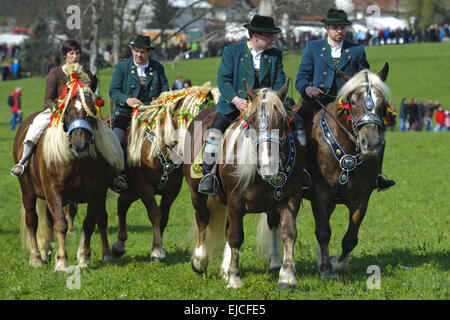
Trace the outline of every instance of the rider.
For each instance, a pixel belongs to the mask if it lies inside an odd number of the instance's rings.
[[[114,116],[112,122],[112,128],[121,143],[124,150],[124,155],[126,155],[125,147],[126,143],[124,140],[132,114],[132,107],[143,104],[148,105],[164,91],[169,91],[169,85],[164,71],[164,67],[158,62],[149,58],[154,48],[151,44],[150,36],[137,35],[133,41],[129,43],[132,53],[132,57],[120,61],[115,68],[109,89],[109,95],[115,102]]]
[[[54,102],[62,94],[62,88],[59,84],[65,84],[67,75],[63,67],[70,64],[74,64],[79,62],[81,52],[81,48],[77,41],[73,40],[65,40],[61,47],[61,53],[65,60],[65,64],[51,69],[46,80],[46,87],[44,101],[44,110],[35,117],[29,127],[23,143],[24,145],[21,161],[11,169],[10,173],[17,177],[22,176],[29,163],[28,160],[44,130],[49,126]],[[113,183],[114,189],[121,189],[126,188],[126,182],[121,179],[116,178]]]
[[[217,104],[217,112],[212,124],[208,127],[203,158],[202,172],[204,176],[199,184],[198,191],[205,194],[215,194],[214,185],[216,179],[212,171],[215,163],[222,134],[231,123],[239,116],[240,112],[246,110],[248,102],[246,96],[243,82],[244,78],[253,89],[267,87],[277,91],[284,85],[286,77],[283,68],[281,50],[272,47],[272,42],[281,30],[275,26],[273,18],[268,16],[255,15],[249,24],[243,26],[248,29],[250,39],[248,41],[227,45],[224,49],[217,75],[217,83],[221,95]],[[298,132],[304,127],[302,127],[297,131],[297,135],[302,137],[306,146],[305,135]]]
[[[298,114],[304,119],[305,123],[310,123],[315,113],[322,108],[316,100],[317,99],[324,105],[334,101],[340,88],[344,85],[345,81],[338,75],[337,70],[339,69],[350,75],[355,74],[361,70],[370,68],[363,46],[344,40],[344,35],[346,26],[352,24],[347,19],[346,13],[343,10],[329,9],[326,19],[321,20],[327,33],[327,38],[308,42],[304,52],[302,58],[296,78],[295,86],[297,90],[301,95],[303,99]],[[395,185],[395,181],[384,178],[380,168],[380,172],[377,179],[377,183],[378,191],[383,191]],[[381,149],[381,163],[383,160],[385,143],[383,142]]]

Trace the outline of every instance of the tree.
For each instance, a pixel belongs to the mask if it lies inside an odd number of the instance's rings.
[[[41,70],[41,64],[45,61],[46,63],[48,59],[53,56],[52,53],[52,47],[49,34],[49,29],[48,25],[45,20],[46,19],[41,18],[33,27],[34,33],[23,43],[22,48],[20,52],[19,58],[21,62],[21,67],[28,72],[35,75],[39,74]]]

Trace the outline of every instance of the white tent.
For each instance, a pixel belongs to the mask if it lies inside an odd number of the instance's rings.
[[[406,20],[400,19],[393,17],[388,16],[384,17],[366,17],[366,21],[368,29],[384,29],[388,28],[391,30],[395,30],[399,28],[403,29],[408,27]]]
[[[0,34],[0,43],[3,43],[11,45],[12,44],[19,45],[24,41],[30,37],[28,35],[18,34]]]

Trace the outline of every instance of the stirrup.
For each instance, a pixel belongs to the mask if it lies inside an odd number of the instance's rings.
[[[10,174],[13,176],[18,177],[22,176],[25,171],[26,167],[26,166],[20,163],[18,163],[10,170]],[[20,170],[20,172],[16,172],[19,170]]]
[[[114,192],[119,193],[127,189],[128,187],[127,183],[124,177],[125,176],[120,175],[113,179],[113,188]]]
[[[204,175],[199,184],[198,188],[198,192],[203,194],[210,195],[216,195],[217,193],[218,180],[216,176],[215,175],[211,173],[206,173],[208,174]],[[202,187],[208,177],[211,177],[212,181],[212,183],[211,188],[206,189],[204,186]]]
[[[377,176],[377,190],[378,192],[385,191],[389,189],[395,185],[396,183],[395,181],[391,180],[387,177],[387,175],[382,172]],[[383,187],[380,186],[378,182],[379,182],[379,179],[381,179],[385,181],[387,185]]]

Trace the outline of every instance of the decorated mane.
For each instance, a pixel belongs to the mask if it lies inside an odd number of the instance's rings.
[[[52,164],[66,164],[76,158],[70,150],[67,134],[64,130],[62,118],[68,107],[73,99],[80,99],[83,108],[88,116],[96,119],[97,125],[95,136],[94,143],[89,146],[89,156],[95,159],[100,154],[110,165],[119,170],[124,166],[122,149],[118,140],[113,131],[108,128],[103,121],[101,115],[100,108],[102,104],[100,99],[95,99],[95,95],[90,88],[91,80],[87,73],[82,71],[82,67],[78,64],[64,65],[62,70],[67,74],[66,79],[66,84],[59,99],[56,101],[49,126],[44,137],[44,161],[49,168]],[[85,94],[87,94],[91,96],[97,110],[97,114],[93,113],[87,104]]]
[[[177,142],[175,138],[178,138],[178,145],[184,147],[184,138],[190,123],[205,107],[209,107],[214,101],[209,98],[214,97],[209,81],[200,87],[198,86],[180,90],[164,92],[160,95],[158,100],[154,100],[150,105],[146,106],[137,107],[133,110],[130,134],[128,145],[129,163],[133,165],[141,165],[141,153],[143,142],[147,139],[152,139],[151,148],[148,157],[149,161],[152,161],[157,153],[162,149],[167,158],[171,160],[171,153],[163,146],[173,147]],[[178,131],[177,137],[174,137],[176,127]],[[182,153],[182,147],[176,151]]]

